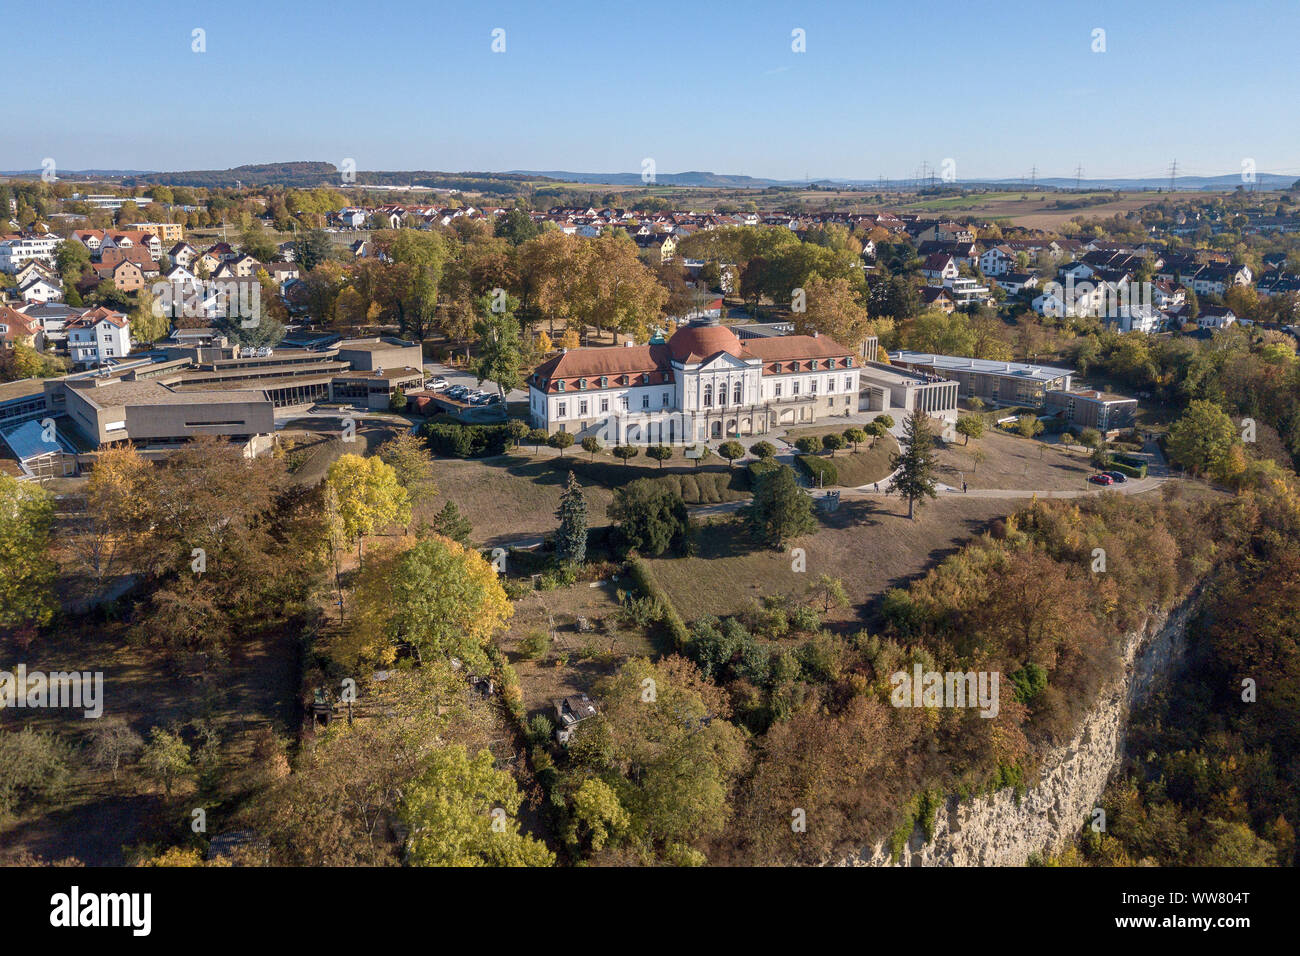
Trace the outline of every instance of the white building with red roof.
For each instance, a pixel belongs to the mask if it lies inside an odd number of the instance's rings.
[[[784,426],[811,423],[829,416],[842,416],[858,412],[860,364],[853,351],[822,335],[796,335],[742,340],[715,318],[699,318],[678,329],[665,344],[661,341],[642,346],[570,349],[538,366],[528,380],[531,424],[550,432],[565,431],[580,437],[596,435],[608,444],[693,443],[700,440],[764,434]]]
[[[67,339],[70,355],[75,364],[101,365],[109,359],[121,359],[130,353],[130,324],[126,315],[101,306],[89,310],[66,324]]]

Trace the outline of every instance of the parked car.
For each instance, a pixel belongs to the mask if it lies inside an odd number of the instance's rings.
[[[457,385],[451,387],[448,391],[448,397],[455,399],[463,399],[469,392],[468,388],[463,385]]]
[[[492,405],[502,404],[502,397],[498,394],[489,394],[485,404]]]
[[[1116,483],[1126,483],[1128,479],[1127,476],[1120,472],[1114,471],[1109,471],[1104,474],[1108,476]]]
[[[428,380],[425,384],[425,389],[435,391],[441,391],[449,388],[448,382],[443,378],[440,377]]]
[[[1090,477],[1089,480],[1094,483],[1107,486],[1115,483],[1113,478],[1109,474],[1099,473]]]
[[[490,397],[491,396],[486,393],[479,391],[473,394],[470,400],[472,405],[483,405],[487,403]]]

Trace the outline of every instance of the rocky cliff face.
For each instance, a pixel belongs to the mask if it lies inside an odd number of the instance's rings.
[[[841,861],[839,865],[876,866],[1022,866],[1033,852],[1056,853],[1089,818],[1121,753],[1129,710],[1178,668],[1185,647],[1184,630],[1194,602],[1190,600],[1173,613],[1152,620],[1141,631],[1128,636],[1123,648],[1123,672],[1102,691],[1072,740],[1044,755],[1038,782],[1017,801],[1011,787],[964,803],[953,796],[936,813],[932,840],[927,841],[918,825],[897,860],[891,860],[888,843],[883,841]]]

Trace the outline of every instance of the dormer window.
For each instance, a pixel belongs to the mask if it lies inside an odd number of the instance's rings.
[[[643,373],[642,378],[643,384],[650,385],[650,373]]]
[[[608,377],[603,375],[600,379],[600,387],[604,388],[608,386]]]
[[[853,358],[848,356],[845,360],[846,366],[850,368],[853,366]]]
[[[561,379],[556,381],[556,390],[562,392],[565,390],[565,381]]]
[[[585,390],[587,387],[587,378],[579,379],[578,386],[580,390]]]
[[[813,359],[810,366],[812,370],[817,370],[819,366],[819,362],[817,359]]]

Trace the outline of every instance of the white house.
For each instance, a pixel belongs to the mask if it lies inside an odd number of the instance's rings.
[[[1237,322],[1238,318],[1231,309],[1224,307],[1202,306],[1196,320],[1199,329],[1220,329],[1225,328]]]
[[[923,264],[921,269],[923,277],[932,284],[946,284],[950,281],[959,278],[959,268],[954,257],[943,253],[934,253],[927,258]]]
[[[42,261],[51,267],[55,266],[55,253],[63,240],[58,235],[33,235],[31,236],[10,236],[0,239],[0,272],[14,274],[27,262],[35,259]]]
[[[130,351],[130,325],[127,316],[101,306],[67,322],[66,329],[69,350],[73,363],[95,365],[102,364],[110,359],[119,359],[128,355]]]
[[[63,293],[61,285],[42,276],[35,275],[19,286],[18,293],[25,303],[41,303],[62,300]]]
[[[1000,276],[1008,273],[1015,267],[1015,254],[1009,247],[998,245],[989,248],[979,257],[980,271],[987,276]]]

